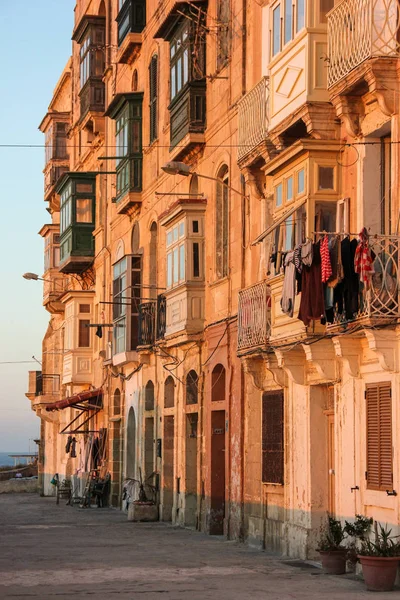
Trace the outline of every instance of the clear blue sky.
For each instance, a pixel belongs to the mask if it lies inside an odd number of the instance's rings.
[[[51,221],[43,197],[43,183],[44,149],[0,148],[1,211],[0,260],[0,362],[31,360],[32,354],[41,359],[41,343],[49,316],[42,306],[42,283],[23,280],[22,275],[26,270],[43,274],[43,240],[37,233],[43,224]],[[44,136],[37,128],[45,114],[55,86],[71,51],[74,0],[15,0],[11,2],[0,0],[0,53],[3,58],[0,81],[0,144],[43,144]],[[28,370],[41,370],[35,362],[31,364],[0,364],[0,451],[26,451],[35,447],[31,440],[39,435],[39,420],[31,410],[29,400],[24,396],[28,386]]]

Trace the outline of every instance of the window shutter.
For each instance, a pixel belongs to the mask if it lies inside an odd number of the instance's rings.
[[[367,488],[378,490],[393,490],[393,485],[392,440],[392,412],[391,389],[390,383],[380,383],[367,386],[366,391],[367,440]]]
[[[151,60],[149,69],[150,97],[150,144],[157,138],[157,101],[158,91],[157,87],[158,81],[158,59],[157,55],[154,55]]]
[[[284,484],[284,402],[283,391],[275,391],[273,392],[264,392],[262,399],[262,482]]]
[[[67,133],[66,135],[67,128],[67,124],[62,122],[56,122],[55,141],[55,151],[54,158],[62,159],[67,157]]]

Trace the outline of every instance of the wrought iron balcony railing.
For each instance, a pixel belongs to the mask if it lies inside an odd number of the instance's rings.
[[[260,82],[238,101],[238,121],[239,125],[238,136],[238,161],[242,160],[250,153],[261,143],[267,140],[268,124],[268,106],[269,90],[268,77],[263,77]]]
[[[156,301],[148,301],[139,305],[139,325],[138,346],[146,346],[153,345],[155,341],[156,325]]]
[[[138,346],[150,346],[154,344],[156,340],[164,338],[166,326],[166,297],[160,294],[157,299],[148,301],[139,305],[139,317],[138,322],[139,326],[138,339]]]
[[[380,321],[393,320],[400,317],[399,306],[399,282],[398,278],[399,272],[399,248],[400,240],[399,236],[370,236],[370,246],[375,257],[373,265],[374,271],[369,288],[360,282],[359,299],[359,309],[351,321],[346,321],[344,305],[343,313],[339,314],[335,308],[334,325],[328,325],[328,329],[336,326],[368,319]]]
[[[355,68],[366,60],[375,57],[398,57],[400,48],[400,0],[344,0],[328,13],[328,84],[329,88],[345,77]]]
[[[268,342],[271,330],[271,310],[270,291],[266,282],[261,282],[247,288],[239,291],[238,324],[238,350],[248,349],[265,346]]]

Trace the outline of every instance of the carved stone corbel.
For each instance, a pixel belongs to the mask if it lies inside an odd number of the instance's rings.
[[[332,338],[334,353],[337,358],[341,360],[342,363],[352,377],[356,378],[360,378],[360,369],[361,355],[362,351],[360,338],[353,338],[345,335]]]
[[[336,369],[336,364],[334,348],[330,340],[326,339],[325,340],[321,340],[313,344],[301,344],[305,353],[306,360],[312,368],[314,368],[319,376],[317,381],[314,383],[331,382],[337,378]]]
[[[266,371],[271,375],[275,384],[282,388],[286,386],[286,376],[285,372],[282,368],[278,363],[277,357],[273,354],[264,355],[264,359],[265,367]]]
[[[346,128],[348,134],[352,137],[358,137],[360,134],[360,119],[363,115],[364,111],[363,105],[359,97],[356,97],[344,95],[339,95],[330,99],[335,108],[337,116],[342,120]]]
[[[383,370],[393,372],[398,372],[397,348],[398,342],[396,331],[385,329],[383,330],[366,330],[364,331],[366,339],[367,339],[369,348],[375,353],[379,364]]]
[[[259,200],[265,198],[260,179],[255,174],[253,168],[247,167],[242,169],[242,173],[244,177],[246,183],[249,187],[252,195]],[[261,175],[265,175],[262,172]]]
[[[244,373],[250,376],[252,380],[255,387],[260,391],[264,391],[264,363],[263,359],[261,355],[254,355],[256,356],[242,357],[241,361],[243,366]]]
[[[290,379],[295,383],[302,385],[305,383],[305,356],[303,350],[298,348],[293,349],[285,352],[281,350],[274,350],[277,358],[278,366],[283,369]]]
[[[283,388],[285,385],[285,373],[278,363],[274,355],[262,355],[256,355],[242,358],[243,371],[250,376],[254,385],[258,390],[263,391],[277,386]]]
[[[383,114],[390,116],[395,113],[396,97],[398,85],[397,64],[397,58],[395,62],[388,60],[369,61],[364,77],[368,85],[369,90],[376,98],[379,106]]]

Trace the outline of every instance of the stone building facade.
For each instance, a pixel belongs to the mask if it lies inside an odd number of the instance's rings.
[[[143,479],[159,508],[160,519],[296,556],[313,558],[319,528],[328,513],[349,519],[360,513],[396,525],[400,515],[396,491],[400,474],[397,458],[398,320],[398,42],[378,0],[369,0],[371,24],[361,53],[342,52],[356,28],[347,29],[342,10],[356,23],[355,3],[304,0],[265,2],[230,1],[80,0],[76,3],[72,53],[40,127],[46,137],[45,195],[52,221],[40,230],[45,242],[44,304],[51,317],[43,343],[43,371],[30,373],[29,397],[41,421],[41,492],[51,494],[53,474],[71,479],[78,496],[92,470],[111,476],[110,503],[123,509],[122,484],[126,478]],[[310,241],[316,257],[327,238],[346,250],[365,226],[375,273],[363,282],[352,273],[342,278],[343,311],[335,286],[295,288],[283,268],[288,252]],[[322,311],[313,304],[318,289],[324,293]]]

